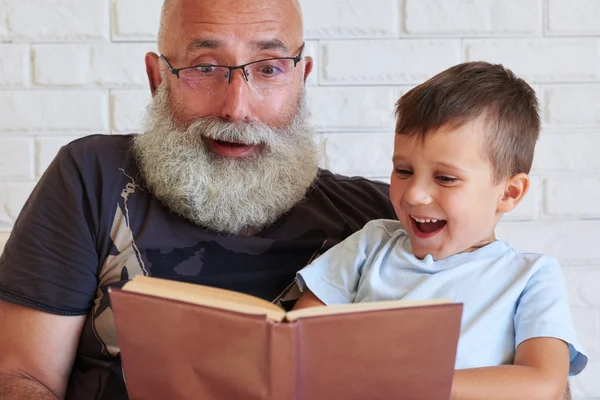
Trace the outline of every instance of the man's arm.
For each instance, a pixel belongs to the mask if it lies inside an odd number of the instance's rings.
[[[46,313],[0,300],[0,370],[0,400],[52,400],[64,398],[79,340],[86,316],[65,317]]]

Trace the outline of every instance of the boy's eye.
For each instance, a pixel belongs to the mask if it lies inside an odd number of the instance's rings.
[[[412,171],[400,168],[395,168],[394,170],[397,175],[403,176],[407,176],[412,175]]]
[[[438,176],[437,179],[442,183],[448,184],[456,182],[458,179],[453,177],[447,176]]]

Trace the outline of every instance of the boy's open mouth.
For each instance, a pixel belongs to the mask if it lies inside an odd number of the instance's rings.
[[[429,218],[422,217],[418,217],[411,215],[411,219],[414,221],[415,229],[416,234],[420,233],[423,235],[417,235],[424,237],[429,237],[441,230],[447,223],[448,221]]]

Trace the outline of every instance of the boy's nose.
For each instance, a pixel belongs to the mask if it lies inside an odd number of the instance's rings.
[[[426,205],[432,203],[432,198],[427,189],[427,187],[416,182],[410,184],[405,192],[403,200],[410,205]]]

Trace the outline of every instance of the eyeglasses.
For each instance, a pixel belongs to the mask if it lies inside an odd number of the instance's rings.
[[[287,85],[293,81],[294,75],[296,65],[302,60],[302,54],[305,46],[304,42],[297,57],[287,57],[273,58],[260,60],[237,66],[231,66],[207,64],[202,64],[181,68],[174,68],[163,55],[160,56],[172,73],[191,88],[203,91],[212,94],[220,92],[227,87],[230,82],[233,71],[237,69],[241,70],[246,81],[255,89],[262,92],[281,87]]]

